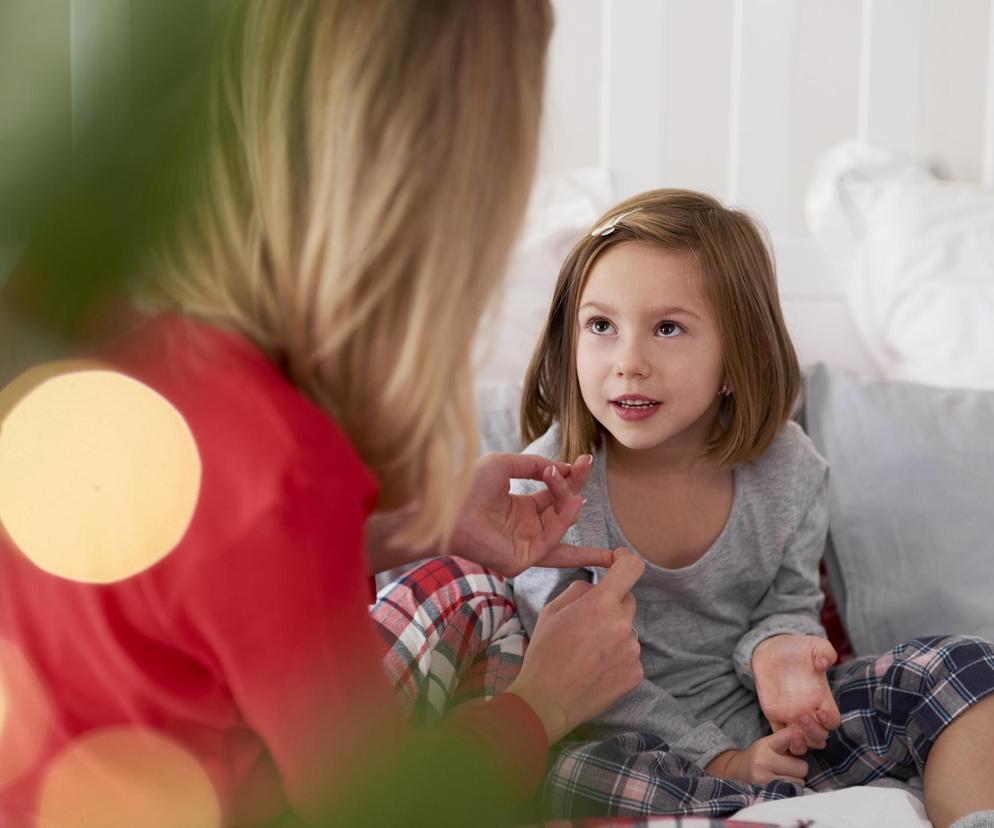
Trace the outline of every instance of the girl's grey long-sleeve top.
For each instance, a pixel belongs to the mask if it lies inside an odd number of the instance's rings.
[[[628,731],[652,732],[667,741],[671,750],[703,768],[716,756],[727,749],[743,749],[769,731],[757,700],[750,664],[753,650],[764,639],[783,632],[825,636],[818,619],[823,599],[819,585],[818,564],[824,550],[828,525],[827,492],[828,467],[799,426],[790,421],[761,459],[734,467],[734,497],[727,523],[710,548],[693,565],[669,570],[646,561],[646,572],[632,590],[637,602],[636,619],[645,677],[639,686],[583,729],[584,738],[601,738]],[[580,518],[563,539],[566,543],[613,548],[624,546],[636,552],[614,519],[608,494],[605,455],[598,450],[583,495],[588,499]],[[530,636],[542,607],[576,579],[596,582],[606,570],[600,568],[561,570],[534,567],[513,580],[519,615]],[[525,452],[558,459],[560,448],[559,426],[555,426],[527,448]],[[513,488],[520,493],[535,491],[542,485],[531,481],[516,481]]]

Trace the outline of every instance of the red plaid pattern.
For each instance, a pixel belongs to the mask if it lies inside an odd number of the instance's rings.
[[[383,663],[399,697],[406,703],[416,724],[437,719],[447,711],[471,699],[489,698],[507,688],[518,674],[527,640],[516,614],[510,587],[503,578],[467,561],[451,557],[432,559],[381,590],[370,613],[389,649]]]

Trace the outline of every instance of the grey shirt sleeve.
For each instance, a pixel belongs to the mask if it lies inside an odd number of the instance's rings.
[[[546,605],[568,587],[571,582],[579,580],[592,581],[592,574],[589,570],[581,568],[569,569],[558,569],[542,567],[532,567],[514,578],[512,584],[513,593],[518,615],[529,638],[533,635],[539,614]]]
[[[737,674],[746,687],[755,691],[755,679],[750,665],[754,650],[763,640],[779,634],[804,634],[825,637],[825,632],[818,619],[824,598],[820,588],[818,565],[824,551],[828,527],[828,471],[825,467],[812,497],[803,512],[800,524],[786,547],[782,563],[772,584],[751,614],[749,631],[740,639],[734,651],[733,660]]]

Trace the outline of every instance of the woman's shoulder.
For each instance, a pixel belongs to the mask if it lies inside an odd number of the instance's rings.
[[[232,503],[263,502],[280,491],[288,479],[312,479],[318,488],[332,487],[343,492],[358,491],[366,502],[375,496],[375,482],[339,425],[287,379],[269,357],[242,335],[178,316],[168,315],[154,320],[109,357],[119,368],[162,395],[183,419],[196,441],[206,480],[223,489]]]

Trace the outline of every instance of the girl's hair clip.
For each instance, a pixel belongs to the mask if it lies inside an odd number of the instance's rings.
[[[614,232],[618,226],[625,218],[638,211],[638,207],[618,215],[608,220],[594,228],[590,234],[591,237],[606,236]]]

